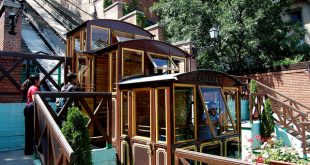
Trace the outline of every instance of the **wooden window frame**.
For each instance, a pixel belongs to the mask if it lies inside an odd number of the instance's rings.
[[[167,125],[168,119],[167,113],[168,109],[168,104],[169,104],[167,99],[168,95],[168,87],[158,87],[160,88],[155,88],[155,102],[156,118],[156,140],[154,140],[158,143],[162,143],[166,144],[167,142],[167,131],[168,123]],[[164,141],[159,141],[158,138],[159,137],[158,133],[160,128],[158,128],[158,90],[164,90],[165,94],[165,125],[166,129],[165,132],[166,140]]]
[[[97,50],[92,48],[92,43],[93,33],[92,35],[93,27],[95,27],[101,29],[103,29],[108,31],[108,44],[107,44],[109,47],[110,43],[111,37],[110,39],[111,33],[111,29],[99,26],[93,25],[91,25],[90,30],[90,35],[89,33],[90,37],[90,50]],[[102,48],[97,48],[100,49]]]
[[[197,110],[196,105],[197,107],[196,89],[196,85],[194,84],[188,84],[178,83],[174,83],[173,86],[173,122],[174,124],[173,123],[174,138],[173,136],[174,142],[175,144],[187,142],[191,141],[195,141],[197,138]],[[194,111],[194,138],[192,139],[184,140],[180,141],[176,141],[176,135],[175,137],[176,131],[176,124],[175,111],[176,113],[175,106],[175,87],[189,87],[193,88]]]
[[[151,140],[152,134],[152,112],[151,114],[152,106],[152,94],[153,96],[152,88],[135,88],[137,89],[132,89],[132,129],[132,135],[133,139],[146,140]],[[141,91],[147,91],[149,92],[150,106],[150,110],[149,108],[150,114],[150,119],[149,117],[150,127],[150,136],[148,137],[141,136],[137,135],[136,120],[136,92],[140,92]]]
[[[131,51],[141,53],[141,61],[142,67],[141,65],[142,69],[141,67],[142,73],[140,74],[135,74],[138,75],[144,75],[144,51],[142,50],[134,49],[126,48],[122,48],[122,78],[124,78],[124,51]],[[135,75],[131,75],[129,76],[133,76]]]
[[[127,102],[128,106],[127,104],[128,110],[127,120],[128,124],[127,122],[128,126],[128,131],[129,129],[129,104],[130,106],[129,101],[129,90],[123,90],[119,93],[121,93],[121,135],[129,135],[127,134],[122,133],[125,131],[123,131],[124,129],[123,127],[124,123],[123,116],[124,112],[123,105],[123,96],[124,92],[128,94],[127,95],[128,99]]]
[[[229,111],[226,100],[224,96],[223,90],[222,87],[216,86],[210,86],[202,85],[198,85],[199,92],[200,94],[200,98],[203,105],[203,108],[206,114],[207,118],[208,121],[211,127],[211,131],[212,135],[214,138],[230,135],[236,134],[237,132],[234,121],[233,122],[232,117]],[[228,114],[230,120],[234,130],[233,131],[232,133],[227,133],[223,135],[219,135],[215,136],[214,129],[214,127],[212,123],[211,125],[211,120],[209,114],[207,113],[208,109],[205,103],[205,101],[203,95],[201,91],[201,87],[212,88],[216,88],[220,89],[221,96],[223,100],[224,105]]]
[[[113,51],[109,53],[109,90],[112,94],[116,94],[117,89],[117,85],[116,85],[116,89],[114,93],[113,91],[113,76],[115,76],[115,78],[116,82],[114,83],[117,83],[117,77],[118,73],[117,75],[118,65],[118,51]],[[113,53],[115,53],[116,64],[115,71],[115,72],[117,74],[113,75],[113,69],[114,71],[113,64]]]
[[[187,61],[186,57],[175,56],[171,56],[171,60],[173,61],[173,59],[180,59],[184,60],[184,72],[180,72],[180,68],[174,63],[178,68],[179,73],[186,73],[187,71]],[[175,71],[171,72],[174,73],[174,72]]]
[[[241,122],[241,115],[240,111],[239,98],[239,89],[236,87],[223,87],[222,92],[223,90],[223,96],[224,96],[224,92],[225,88],[227,90],[236,90],[236,98],[235,103],[236,107],[234,108],[236,108],[237,120],[236,118],[237,122]],[[235,127],[237,132],[240,132],[241,130],[241,128],[239,128],[239,124],[237,123],[235,123]],[[227,99],[224,97],[224,98],[226,101],[227,104]],[[228,108],[228,103],[227,106]]]
[[[151,52],[147,52],[147,54],[148,58],[154,67],[155,70],[162,69],[168,70],[171,71],[179,71],[179,69],[173,61],[171,57],[167,55],[160,54]],[[152,55],[157,56],[163,57],[167,57],[167,59],[171,64],[172,66],[173,64],[173,67],[169,66],[171,67],[163,67],[157,66],[157,65],[154,61]]]

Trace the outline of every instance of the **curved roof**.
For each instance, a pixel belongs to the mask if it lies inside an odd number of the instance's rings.
[[[241,86],[241,84],[238,80],[231,76],[225,73],[212,70],[196,70],[198,71],[194,71],[183,73],[171,74],[163,75],[159,75],[144,77],[138,77],[126,80],[120,82],[119,85],[124,85],[135,84],[151,82],[168,81],[175,81],[192,83],[203,84],[212,84],[216,83],[217,85],[230,86]]]
[[[98,19],[94,20],[89,20],[80,25],[74,29],[68,32],[66,35],[71,35],[76,32],[83,28],[93,25],[99,26],[111,29],[129,33],[145,36],[150,38],[154,36],[154,35],[142,28],[138,26],[125,22],[117,20],[105,19]]]
[[[122,47],[126,47],[136,49],[144,50],[150,52],[161,54],[165,54],[169,55],[187,57],[191,57],[191,55],[181,49],[180,48],[165,42],[156,40],[142,39],[133,39],[135,40],[131,40],[125,41],[120,43]]]

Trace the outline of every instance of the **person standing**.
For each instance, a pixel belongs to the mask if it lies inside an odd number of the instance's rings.
[[[24,110],[25,122],[25,145],[24,154],[27,155],[31,155],[33,154],[34,136],[34,104],[33,106],[34,96],[35,92],[39,91],[40,82],[39,77],[39,75],[31,75],[29,78],[29,82],[31,86],[29,88],[27,92],[27,101],[26,106]]]
[[[67,79],[68,83],[61,88],[61,92],[76,92],[81,91],[81,89],[78,85],[77,76],[75,73],[69,72],[71,73],[68,73],[66,77],[67,77]],[[56,101],[56,113],[59,113],[62,108],[67,100],[69,98],[57,98]]]

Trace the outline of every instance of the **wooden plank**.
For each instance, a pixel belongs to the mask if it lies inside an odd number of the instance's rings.
[[[177,148],[175,151],[175,157],[187,159],[205,163],[217,165],[217,164],[234,165],[251,165],[254,163],[236,159],[224,157],[208,154],[206,154],[198,152],[181,149]]]

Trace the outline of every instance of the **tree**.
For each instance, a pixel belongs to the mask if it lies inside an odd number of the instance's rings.
[[[267,67],[272,65],[274,61],[278,61],[287,58],[293,58],[298,54],[304,54],[304,58],[309,58],[309,47],[299,43],[304,34],[303,29],[296,23],[288,20],[284,23],[283,18],[290,17],[284,12],[293,2],[293,0],[264,0],[260,1],[250,0],[165,0],[160,0],[151,8],[160,16],[160,22],[166,29],[170,43],[181,40],[191,40],[195,42],[198,49],[198,57],[199,67],[231,72],[236,74],[243,72],[247,69],[259,67]],[[220,32],[220,39],[216,41],[211,40],[209,36],[209,29],[214,25],[219,26]]]
[[[91,156],[91,152],[90,139],[87,127],[86,127],[88,120],[88,118],[76,107],[71,107],[68,112],[67,121],[64,122],[63,126],[62,131],[65,137],[72,148],[76,155],[76,160],[75,165],[91,165],[92,163]]]

